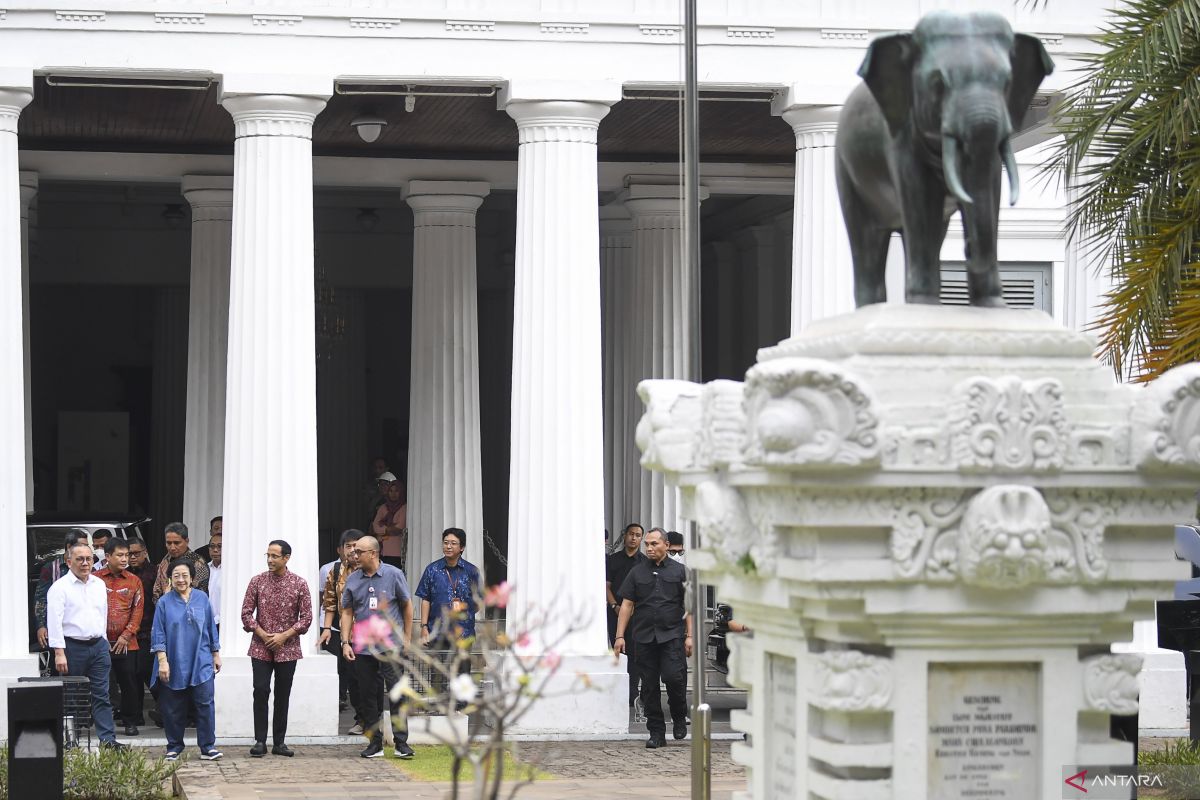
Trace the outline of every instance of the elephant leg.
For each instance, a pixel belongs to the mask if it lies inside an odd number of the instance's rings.
[[[940,304],[940,253],[948,222],[944,215],[944,189],[940,181],[935,181],[920,168],[910,167],[910,172],[900,184],[904,189],[904,202],[901,211],[903,219],[906,262],[906,298],[908,303]]]
[[[850,246],[854,265],[855,279],[855,302],[858,307],[871,304],[886,302],[887,298],[885,274],[887,257],[892,231],[863,225],[859,225],[849,232]]]

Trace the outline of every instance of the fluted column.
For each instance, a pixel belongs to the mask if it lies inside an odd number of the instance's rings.
[[[183,520],[191,530],[195,547],[205,543],[211,517],[222,514],[224,464],[227,351],[229,320],[229,283],[233,217],[233,178],[228,176],[184,176],[181,189],[191,208],[191,261],[189,294],[186,421],[183,455],[184,475]]]
[[[31,241],[29,228],[30,208],[38,190],[38,176],[36,172],[22,171],[20,175],[21,269],[23,345],[25,442],[26,512],[34,511],[34,493],[32,431],[31,385],[32,379],[30,353],[30,327],[29,310]]]
[[[624,352],[629,326],[633,323],[632,304],[634,293],[631,268],[631,224],[627,210],[619,204],[600,207],[600,266],[602,286],[602,331],[605,450],[605,492],[606,526],[612,536],[631,520],[635,510],[626,506],[625,485],[629,447],[636,451],[633,429],[627,429],[626,404],[638,400],[634,390],[626,381]]]
[[[0,561],[8,571],[0,582],[0,608],[23,611],[6,614],[5,624],[0,627],[0,659],[28,659],[28,620],[24,610],[28,603],[25,519],[26,507],[26,471],[25,368],[23,348],[14,345],[24,337],[22,274],[22,202],[18,164],[17,124],[20,111],[33,99],[30,90],[0,89],[0,341],[7,344],[0,348]]]
[[[412,181],[408,201],[414,212],[414,231],[410,414],[408,462],[408,573],[417,579],[426,565],[441,555],[441,532],[448,527],[461,527],[467,534],[466,558],[481,568],[484,564],[479,393],[479,348],[476,255],[476,212],[490,189],[486,182]]]
[[[854,310],[852,265],[848,240],[842,219],[835,178],[835,156],[834,145],[839,109],[835,107],[799,107],[786,110],[781,115],[791,125],[796,138],[795,187],[791,304],[791,334],[795,335],[812,321]]]
[[[1086,331],[1101,315],[1106,297],[1113,287],[1110,265],[1104,257],[1103,248],[1087,240],[1086,236],[1074,236],[1066,238],[1063,269],[1063,324],[1075,330]],[[1068,208],[1073,205],[1079,192],[1076,187],[1067,187]],[[1138,622],[1134,626],[1153,624]]]
[[[775,272],[775,229],[769,225],[753,225],[744,229],[736,235],[734,241],[739,250],[739,259],[742,266],[742,276],[754,290],[745,293],[750,305],[745,309],[747,319],[751,321],[752,326],[747,332],[750,337],[750,353],[756,354],[758,348],[770,346],[789,336],[787,326],[779,315],[778,295],[785,284]]]
[[[185,444],[186,397],[188,364],[189,307],[188,290],[182,287],[164,287],[157,289],[154,303],[151,393],[150,479],[149,515],[160,525],[180,519],[183,502],[183,466],[178,457]],[[202,539],[192,545],[198,547]]]
[[[633,268],[640,305],[637,317],[638,335],[633,340],[628,362],[640,371],[629,384],[635,393],[638,381],[651,378],[662,379],[695,380],[699,342],[697,326],[699,309],[696,304],[699,274],[693,275],[687,261],[682,238],[682,206],[679,187],[670,185],[633,185],[624,194],[624,203],[633,220]],[[660,526],[668,530],[683,530],[684,521],[679,512],[678,490],[667,486],[662,473],[640,470],[639,520],[645,527]],[[628,430],[635,430],[645,408],[635,396],[627,420]],[[701,188],[701,201],[707,197],[707,191]]]
[[[325,104],[324,98],[280,95],[240,95],[221,100],[235,122],[232,240],[225,427],[223,509],[225,530],[223,620],[240,617],[240,588],[265,567],[263,555],[271,538],[287,538],[294,551],[288,568],[311,582],[318,569],[318,543],[312,157],[311,124]],[[246,652],[250,637],[237,624],[224,628],[223,648],[237,657]]]
[[[563,643],[568,654],[599,657],[607,651],[606,623],[596,598],[603,598],[603,425],[596,141],[599,122],[609,111],[607,103],[527,100],[505,107],[517,123],[519,136],[515,277],[509,533],[509,578],[521,591],[513,612],[519,623],[531,607],[550,613],[551,622],[537,633],[549,641],[557,637],[569,614],[595,608],[584,626]]]

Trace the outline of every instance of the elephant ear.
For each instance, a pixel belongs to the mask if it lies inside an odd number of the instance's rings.
[[[1040,40],[1028,34],[1015,34],[1011,56],[1011,81],[1007,104],[1011,122],[1014,128],[1018,128],[1038,88],[1045,77],[1053,72],[1054,64]]]
[[[912,78],[911,73],[916,49],[910,32],[877,37],[870,45],[858,72],[882,110],[893,136],[900,130],[910,113],[912,102]]]

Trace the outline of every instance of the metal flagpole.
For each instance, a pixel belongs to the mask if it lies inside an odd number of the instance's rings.
[[[700,380],[700,283],[699,114],[697,67],[698,56],[697,37],[697,0],[683,0],[685,8],[685,85],[683,108],[684,170],[683,191],[685,203],[684,212],[685,255],[688,272],[692,321],[689,345],[691,349],[691,378]],[[695,800],[709,800],[711,793],[711,709],[705,701],[705,596],[694,568],[689,576],[692,590],[693,645],[692,664],[693,681],[691,797]],[[699,544],[698,527],[692,521],[689,547],[694,548]]]

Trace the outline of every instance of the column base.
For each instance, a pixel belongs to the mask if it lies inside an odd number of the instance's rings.
[[[577,735],[626,735],[629,727],[628,694],[629,680],[624,656],[616,660],[610,655],[594,657],[578,656],[564,657],[556,673],[544,689],[544,696],[535,702],[528,712],[508,728],[511,733],[532,736]],[[592,686],[588,690],[578,685],[577,673],[585,673]]]
[[[322,653],[306,653],[297,666],[292,689],[287,732],[289,737],[337,736],[339,720],[337,660],[331,655]],[[252,668],[250,656],[222,657],[222,669],[216,680],[215,701],[215,725],[218,742],[226,738],[254,739]]]

